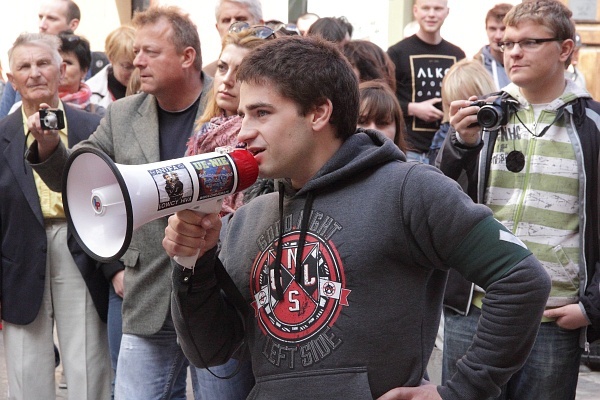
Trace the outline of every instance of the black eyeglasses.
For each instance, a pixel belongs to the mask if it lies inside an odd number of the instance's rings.
[[[253,26],[248,23],[244,21],[237,21],[230,25],[228,32],[231,33],[239,33],[248,30],[250,30],[254,36],[263,39],[269,39],[275,37],[275,31],[269,27],[264,25],[257,25]]]
[[[512,41],[506,41],[497,43],[503,53],[505,51],[511,51],[514,47],[517,43],[521,49],[526,51],[529,50],[533,50],[538,48],[540,44],[548,42],[559,41],[565,40],[558,38],[551,38],[535,39],[527,38],[529,39],[524,39],[516,42]]]

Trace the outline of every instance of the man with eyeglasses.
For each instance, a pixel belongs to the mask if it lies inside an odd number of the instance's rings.
[[[156,6],[135,14],[131,23],[136,29],[133,50],[136,56],[132,63],[140,70],[141,93],[123,98],[109,106],[97,130],[79,146],[93,147],[104,152],[117,163],[134,165],[178,158],[185,154],[187,141],[193,132],[194,123],[203,112],[212,81],[201,72],[202,60],[197,28],[188,15],[175,6]],[[150,222],[134,232],[130,246],[120,260],[125,267],[123,304],[122,308],[123,332],[118,359],[114,398],[130,400],[186,399],[186,371],[188,363],[178,343],[171,315],[170,300],[171,292],[169,258],[162,248],[161,243],[167,221],[163,218]],[[36,140],[32,145],[28,161],[39,163],[33,166],[53,190],[60,190],[60,177],[70,151],[59,143],[54,132],[41,129],[39,118],[30,118],[28,126]],[[222,398],[217,394],[211,398]]]
[[[524,367],[515,374],[503,389],[501,398],[558,400],[575,399],[581,351],[597,338],[600,326],[600,267],[598,169],[600,142],[600,105],[591,98],[590,94],[565,78],[564,73],[574,49],[575,28],[570,10],[559,1],[543,0],[518,4],[505,17],[506,30],[500,46],[504,53],[504,65],[512,83],[502,90],[495,109],[506,114],[498,128],[480,129],[477,114],[480,107],[471,105],[475,97],[451,103],[450,120],[453,129],[438,159],[443,172],[454,178],[464,169],[469,175],[473,200],[491,207],[495,217],[512,231],[539,259],[552,281],[552,288],[540,326],[535,345]],[[450,279],[446,293],[444,363],[444,379],[449,379],[462,365],[461,357],[466,353],[480,314],[483,291],[472,284],[460,289]],[[512,327],[494,327],[505,330],[505,335],[513,335]]]
[[[230,26],[237,22],[244,22],[250,25],[259,25],[264,24],[262,6],[259,0],[217,0],[215,12],[216,22],[215,26],[219,34],[221,41],[229,31]],[[218,59],[203,67],[203,72],[211,77],[215,76]]]

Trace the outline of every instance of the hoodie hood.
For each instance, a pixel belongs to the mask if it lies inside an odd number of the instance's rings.
[[[303,209],[298,242],[298,249],[304,248],[312,206],[316,196],[320,190],[331,188],[332,184],[342,181],[352,182],[359,174],[365,171],[375,169],[379,166],[394,161],[406,161],[406,157],[400,150],[395,143],[376,130],[364,129],[358,129],[356,133],[345,140],[338,150],[308,182],[297,192],[293,189],[290,180],[285,180],[279,188],[279,238],[274,262],[268,267],[273,269],[276,290],[274,296],[281,301],[283,294],[281,279],[281,264],[283,247],[284,218],[285,196],[306,196]],[[300,283],[302,278],[302,269],[297,267],[295,277],[296,282]],[[297,251],[296,256],[296,265],[301,265],[301,258],[304,251]]]
[[[569,80],[565,80],[566,84],[565,88],[561,96],[549,103],[546,109],[554,111],[558,110],[568,104],[579,98],[587,98],[591,99],[591,95],[584,89],[575,83]],[[530,103],[527,100],[521,93],[519,87],[513,83],[511,83],[502,90],[520,103],[521,107],[525,108],[529,107]]]
[[[351,179],[363,171],[375,168],[378,166],[395,160],[406,161],[406,157],[393,141],[384,136],[381,132],[375,130],[359,128],[356,133],[350,136],[342,145],[329,161],[326,162],[323,166],[296,194],[301,196],[307,192],[313,192],[329,186],[333,183],[346,179]],[[291,189],[290,182],[284,182],[286,188]],[[287,189],[285,193],[290,193]]]

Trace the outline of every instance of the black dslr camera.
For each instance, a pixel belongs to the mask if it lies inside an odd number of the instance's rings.
[[[477,113],[477,123],[483,128],[489,130],[494,130],[508,123],[508,108],[509,102],[503,98],[499,97],[490,102],[482,100],[471,103],[471,106],[476,106],[481,107]]]
[[[64,129],[65,125],[64,114],[62,110],[58,109],[41,109],[39,111],[40,125],[43,130],[57,130]]]

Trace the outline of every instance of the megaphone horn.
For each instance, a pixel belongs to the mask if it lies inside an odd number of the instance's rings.
[[[73,152],[67,161],[64,173],[62,190],[64,210],[71,230],[84,251],[97,260],[104,262],[116,260],[124,254],[130,244],[133,232],[146,223],[184,209],[191,209],[204,213],[214,213],[220,211],[222,200],[225,196],[244,190],[255,182],[258,176],[258,166],[251,153],[244,149],[219,148],[214,152],[153,163],[138,165],[115,164],[106,154],[93,148],[81,148]]]

